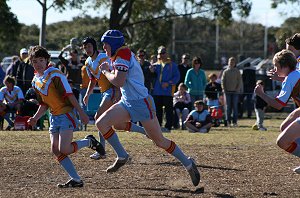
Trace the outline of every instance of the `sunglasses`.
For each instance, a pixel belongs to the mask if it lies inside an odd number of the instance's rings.
[[[146,55],[142,54],[139,54],[138,57],[144,57]]]
[[[166,54],[166,52],[160,52],[162,53],[157,53],[160,54]]]

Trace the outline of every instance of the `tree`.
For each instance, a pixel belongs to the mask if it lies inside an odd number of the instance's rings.
[[[44,46],[45,46],[46,36],[46,21],[47,11],[51,8],[57,9],[60,11],[62,11],[66,9],[66,7],[73,8],[79,8],[83,7],[81,6],[84,2],[84,0],[36,0],[42,7],[42,23],[40,31],[39,45]]]
[[[0,1],[0,22],[1,20],[0,27],[0,50],[1,52],[10,53],[14,52],[15,48],[15,43],[19,35],[21,26],[18,21],[17,17],[11,12],[10,13],[10,9],[7,4],[6,1]]]

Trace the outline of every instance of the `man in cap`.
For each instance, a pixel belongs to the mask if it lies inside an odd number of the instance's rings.
[[[165,128],[163,128],[166,132],[171,130],[173,123],[173,97],[176,87],[176,85],[180,78],[180,75],[177,64],[171,61],[171,60],[168,56],[166,48],[163,46],[158,47],[158,61],[154,65],[156,75],[156,79],[154,84],[154,88],[152,94],[156,105],[157,113],[157,117],[160,124],[162,127],[163,115],[163,106],[166,116],[166,121]]]
[[[10,75],[11,76],[16,77],[18,68],[21,62],[24,62],[25,60],[28,56],[28,50],[26,48],[22,48],[20,51],[20,52],[19,56],[20,54],[19,60],[16,60],[18,61],[12,63],[7,69],[6,71],[6,75]]]

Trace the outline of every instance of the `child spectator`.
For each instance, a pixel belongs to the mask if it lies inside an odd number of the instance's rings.
[[[208,107],[217,106],[218,108],[219,104],[219,96],[222,92],[221,84],[216,82],[217,78],[217,75],[214,73],[210,73],[208,77],[209,78],[209,82],[206,86],[205,88],[205,92],[207,103],[206,103]]]
[[[191,104],[191,98],[189,93],[187,93],[187,87],[184,83],[180,83],[178,87],[178,90],[175,94],[174,92],[173,101],[173,105],[175,113],[174,118],[174,127],[177,128],[179,127],[179,123],[180,113],[181,115],[181,124],[182,130],[186,129],[185,128],[184,122],[186,119],[189,112],[190,102]]]
[[[265,110],[268,104],[260,97],[254,93],[253,97],[254,99],[254,107],[256,115],[256,124],[253,125],[252,128],[254,130],[266,131],[267,130],[263,125]],[[264,87],[264,84],[262,80],[258,80],[256,83],[256,85],[262,85],[260,86]]]
[[[190,132],[196,132],[205,133],[209,132],[210,129],[212,125],[212,121],[210,113],[206,110],[204,108],[204,103],[202,100],[198,100],[194,102],[194,104],[195,110],[191,111],[188,116],[187,120],[184,122],[186,126]]]
[[[15,113],[19,114],[22,105],[24,100],[24,96],[22,91],[19,87],[15,85],[16,81],[14,77],[10,76],[6,76],[3,81],[5,85],[5,86],[0,89],[0,95],[1,111],[4,118],[8,123],[6,130],[10,130],[13,126],[13,122],[10,118],[10,113]]]

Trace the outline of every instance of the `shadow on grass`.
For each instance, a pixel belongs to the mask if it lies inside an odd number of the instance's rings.
[[[223,194],[217,193],[215,194],[217,198],[234,198],[234,196],[227,194]]]
[[[197,165],[197,167],[211,169],[225,170],[234,171],[244,171],[246,170],[232,168],[224,167],[211,166],[203,165]],[[163,162],[161,163],[157,163],[156,165],[172,166],[181,166],[183,165],[179,162]],[[144,165],[146,165],[145,162]]]
[[[198,194],[200,194],[204,193],[204,187],[199,187],[194,190],[188,189],[178,189],[162,188],[137,188],[139,189],[144,190],[159,191],[159,192],[166,191],[170,191],[180,193]]]

